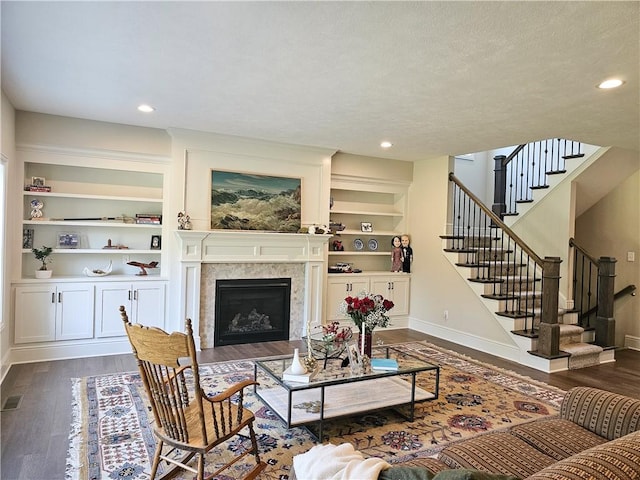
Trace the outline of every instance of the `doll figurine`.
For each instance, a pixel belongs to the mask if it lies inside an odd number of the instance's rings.
[[[402,263],[402,271],[406,273],[410,273],[410,269],[413,258],[413,251],[410,245],[410,240],[408,235],[405,234],[401,236]]]
[[[391,271],[394,272],[401,272],[402,270],[403,262],[401,244],[401,238],[398,236],[394,236],[392,240],[392,245],[391,258],[392,262]]]

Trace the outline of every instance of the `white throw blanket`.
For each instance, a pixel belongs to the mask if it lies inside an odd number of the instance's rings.
[[[315,446],[304,454],[297,455],[292,459],[297,480],[377,480],[379,473],[391,467],[386,461],[378,458],[371,458],[365,459],[361,453],[355,450],[351,444],[345,443],[338,445],[327,444]]]

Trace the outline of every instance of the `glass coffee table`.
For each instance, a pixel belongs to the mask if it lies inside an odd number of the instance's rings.
[[[274,413],[286,424],[287,428],[317,424],[318,435],[309,430],[318,440],[323,441],[323,425],[326,420],[372,411],[392,408],[409,421],[413,421],[416,403],[438,399],[439,387],[439,366],[431,364],[417,358],[404,354],[400,354],[388,346],[382,356],[398,360],[398,370],[390,371],[371,370],[367,373],[353,374],[350,367],[341,367],[339,363],[330,363],[323,369],[320,361],[314,375],[308,383],[283,381],[282,374],[291,364],[292,356],[256,361],[254,368],[254,377],[259,383],[261,377],[265,376],[273,380],[254,387],[254,391]],[[416,385],[416,376],[423,372],[433,372],[433,391],[429,392]],[[408,415],[397,408],[408,407]]]

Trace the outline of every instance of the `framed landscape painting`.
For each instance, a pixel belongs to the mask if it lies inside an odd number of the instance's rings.
[[[211,175],[211,229],[249,230],[297,233],[301,225],[301,178],[295,178],[252,174],[228,171],[212,170]]]

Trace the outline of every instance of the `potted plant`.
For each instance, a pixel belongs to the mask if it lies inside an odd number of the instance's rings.
[[[52,247],[44,246],[40,248],[33,248],[32,251],[36,259],[42,263],[41,267],[35,271],[36,278],[50,278],[52,274],[52,271],[47,269],[47,264],[50,260],[48,258],[52,253]]]

